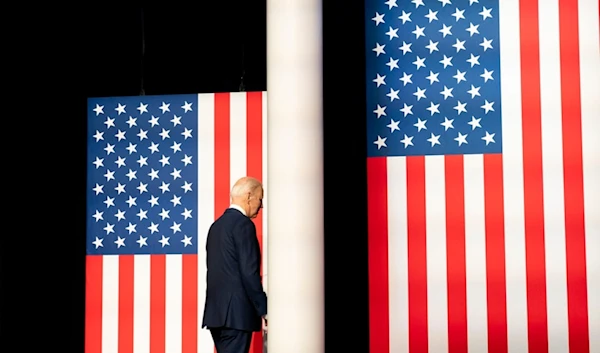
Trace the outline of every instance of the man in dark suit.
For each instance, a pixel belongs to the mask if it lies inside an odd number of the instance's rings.
[[[258,332],[262,329],[266,330],[267,298],[263,289],[260,272],[261,256],[255,226],[251,219],[257,216],[262,207],[263,189],[259,181],[250,177],[244,177],[237,181],[231,191],[231,205],[212,225],[209,230],[206,244],[207,260],[207,282],[206,299],[202,326],[210,330],[218,353],[248,353],[253,332]]]

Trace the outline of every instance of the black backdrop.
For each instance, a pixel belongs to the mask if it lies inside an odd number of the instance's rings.
[[[26,148],[19,149],[20,173],[10,173],[23,183],[23,194],[7,193],[14,202],[9,207],[22,226],[6,228],[1,247],[3,266],[1,332],[3,346],[15,339],[18,349],[0,348],[2,352],[35,351],[34,346],[65,352],[83,352],[84,343],[86,98],[97,96],[139,95],[143,87],[145,95],[238,91],[243,70],[245,90],[266,90],[266,0],[194,2],[194,7],[163,3],[143,9],[90,2],[79,8],[32,5],[24,12],[6,16],[14,21],[7,37],[16,49],[5,56],[16,61],[5,65],[5,76],[13,78],[16,110],[26,108],[17,119],[5,122],[27,132]],[[368,306],[365,111],[364,6],[361,0],[324,0],[323,17],[324,77],[325,223],[325,284],[326,352],[368,352]],[[14,252],[12,245],[27,252]],[[142,42],[145,54],[142,59]]]

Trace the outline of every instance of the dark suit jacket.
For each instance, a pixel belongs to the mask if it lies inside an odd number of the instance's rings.
[[[206,298],[202,327],[225,327],[249,331],[260,331],[262,326],[261,316],[267,314],[267,298],[263,288],[260,274],[261,254],[254,223],[239,211],[230,207],[213,224],[209,230],[206,244],[207,260],[207,281]]]

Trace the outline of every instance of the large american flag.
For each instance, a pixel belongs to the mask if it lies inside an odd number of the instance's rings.
[[[599,0],[366,0],[367,108],[370,328],[371,353],[406,352],[588,353],[600,351],[600,78]]]
[[[88,99],[88,130],[86,311],[85,331],[86,353],[214,353],[214,345],[208,330],[201,328],[206,288],[205,240],[209,226],[229,205],[229,189],[238,178],[249,175],[262,180],[268,193],[266,177],[266,92],[228,93],[96,98]],[[266,216],[262,211],[255,221],[263,253],[263,268],[266,268]],[[262,353],[262,338],[259,333],[254,336],[251,353]]]

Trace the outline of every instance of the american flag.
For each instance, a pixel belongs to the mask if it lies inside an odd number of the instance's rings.
[[[227,93],[97,98],[88,99],[87,233],[85,352],[93,353],[214,353],[214,345],[208,330],[201,328],[206,288],[205,240],[209,226],[229,205],[229,189],[238,178],[250,175],[262,180],[266,190],[266,92]],[[260,244],[266,245],[266,215],[262,212],[255,220]],[[262,353],[262,337],[257,332],[253,339],[251,353]],[[262,247],[264,268],[266,268],[266,248]]]
[[[370,353],[407,352],[587,353],[600,351],[600,162],[600,53],[598,0],[368,0],[366,7],[367,103]]]

